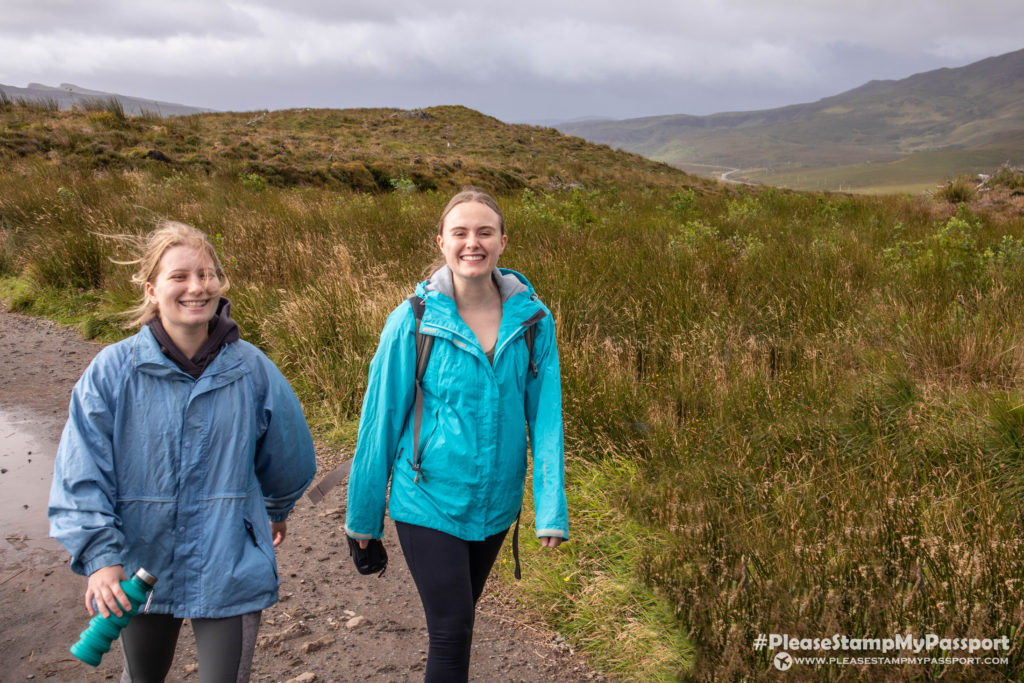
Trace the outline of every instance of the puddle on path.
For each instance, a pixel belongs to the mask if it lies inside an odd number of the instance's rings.
[[[39,437],[31,431],[32,422],[0,411],[0,528],[3,538],[16,547],[27,541],[36,542],[46,538],[48,534],[47,506],[57,444]]]

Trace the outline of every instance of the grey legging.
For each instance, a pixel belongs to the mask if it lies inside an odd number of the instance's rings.
[[[252,660],[262,612],[257,611],[237,616],[218,619],[191,619],[196,640],[199,678],[200,683],[245,683],[249,681]],[[124,658],[124,668],[120,683],[158,683],[163,681],[171,667],[183,619],[163,614],[140,614],[133,617],[120,636]]]

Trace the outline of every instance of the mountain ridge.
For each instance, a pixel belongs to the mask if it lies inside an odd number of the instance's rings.
[[[616,121],[565,123],[556,127],[563,132],[629,151],[694,172],[701,166],[760,170],[762,182],[771,182],[772,169],[785,168],[787,172],[869,163],[890,163],[915,153],[983,148],[995,155],[986,165],[999,164],[1006,155],[1018,160],[1024,155],[1018,132],[1024,130],[1024,49],[955,68],[943,68],[895,80],[876,80],[817,101],[764,110],[719,113],[705,116],[677,114]]]
[[[22,88],[15,86],[0,84],[0,90],[10,99],[42,102],[54,101],[60,109],[68,110],[76,107],[81,108],[97,101],[103,101],[115,98],[120,102],[127,115],[140,115],[150,113],[166,116],[172,116],[215,112],[212,109],[90,89],[68,83],[62,83],[57,87],[33,82]]]

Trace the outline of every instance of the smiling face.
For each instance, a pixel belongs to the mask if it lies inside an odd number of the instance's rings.
[[[167,248],[160,260],[156,275],[151,282],[146,283],[145,290],[150,302],[155,305],[162,324],[173,339],[175,331],[194,331],[199,327],[205,327],[216,313],[222,287],[213,262],[201,249],[184,245]]]
[[[489,277],[495,267],[507,241],[507,236],[501,232],[501,220],[497,213],[483,203],[472,201],[455,205],[445,217],[437,242],[447,264],[455,277],[469,280]]]

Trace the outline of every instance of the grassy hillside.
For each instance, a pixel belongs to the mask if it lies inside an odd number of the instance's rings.
[[[0,292],[15,309],[77,322],[87,334],[118,338],[117,316],[133,299],[125,270],[107,258],[125,255],[105,234],[145,231],[158,215],[193,222],[214,237],[232,279],[233,308],[246,338],[266,349],[293,382],[320,438],[351,446],[370,361],[385,317],[410,291],[435,252],[430,237],[448,193],[422,189],[478,177],[500,194],[511,238],[502,263],[527,274],[556,317],[562,366],[572,541],[551,554],[524,542],[524,580],[508,588],[523,605],[586,650],[597,668],[622,680],[746,680],[770,676],[773,651],[753,649],[757,633],[855,637],[934,633],[956,637],[1009,637],[1015,645],[1006,664],[914,663],[793,668],[797,679],[1017,679],[1024,675],[1019,629],[1024,622],[1024,408],[1024,219],[1017,204],[1024,177],[1006,168],[992,181],[1004,203],[989,195],[972,204],[700,185],[677,171],[541,130],[506,126],[459,107],[427,114],[377,111],[280,113],[272,130],[247,132],[256,115],[209,115],[178,121],[129,121],[117,130],[96,123],[96,114],[15,113],[26,138],[47,149],[9,154],[0,168]],[[391,169],[389,179],[359,192],[327,172],[338,139],[364,135],[358,158],[362,168]],[[176,165],[136,158],[151,143],[113,144],[157,134]],[[448,122],[461,167],[435,141]],[[534,142],[508,158],[494,151],[532,133]],[[116,160],[94,166],[87,150],[106,145]],[[243,139],[256,148],[257,159],[233,158]],[[509,579],[507,557],[498,572]]]
[[[859,177],[868,177],[875,168],[863,168],[862,164],[886,164],[911,154],[944,150],[990,155],[986,164],[1024,161],[1024,50],[953,69],[940,69],[896,81],[874,81],[856,89],[815,102],[770,110],[719,114],[708,116],[669,116],[560,125],[563,131],[681,167],[699,170],[695,163],[748,170],[770,184],[817,190],[823,183],[836,190],[844,174],[819,172],[828,168],[858,166]],[[908,165],[879,169],[879,179],[863,181],[866,187],[920,184],[915,168],[926,163],[919,160]],[[938,168],[924,183],[934,185],[948,177],[946,168]],[[952,176],[972,168],[955,168]]]
[[[0,160],[43,159],[63,167],[104,170],[156,168],[233,176],[259,176],[265,183],[278,186],[310,186],[371,192],[390,191],[400,182],[420,190],[450,190],[471,182],[503,190],[556,188],[582,182],[606,188],[622,181],[664,186],[679,182],[679,173],[665,165],[559,133],[555,129],[507,124],[464,107],[450,106],[411,111],[388,109],[334,110],[292,110],[257,113],[218,113],[169,118],[126,116],[115,102],[95,102],[91,110],[68,112],[44,105],[27,106],[15,100],[0,100]]]
[[[915,153],[884,163],[869,162],[828,168],[792,170],[786,167],[769,169],[752,169],[730,174],[729,180],[818,191],[834,189],[850,192],[882,194],[899,192],[913,194],[932,193],[943,181],[963,176],[977,177],[1011,160],[1006,157],[1006,150],[1012,145],[1024,145],[1018,138],[1024,138],[1022,134],[1011,140],[1004,136],[1007,144],[996,143],[985,147],[931,151]]]

